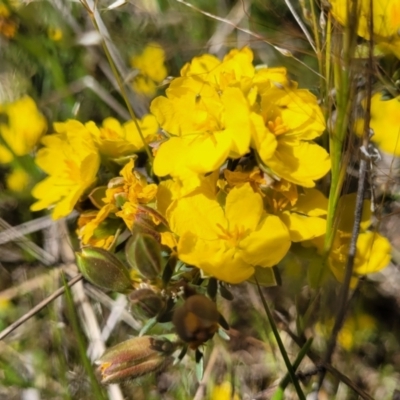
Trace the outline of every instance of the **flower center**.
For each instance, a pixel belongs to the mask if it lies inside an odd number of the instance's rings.
[[[226,229],[219,224],[216,225],[220,229],[220,233],[218,234],[218,238],[224,240],[228,243],[230,247],[234,248],[238,247],[239,243],[241,240],[245,235],[245,230],[243,226],[234,226],[234,228],[230,230]]]
[[[287,132],[287,127],[283,122],[281,117],[279,116],[278,116],[273,120],[267,121],[267,126],[271,132],[278,136]]]
[[[68,178],[69,179],[74,182],[79,182],[80,180],[80,169],[76,162],[66,159],[65,162],[66,168],[67,166],[66,171]]]

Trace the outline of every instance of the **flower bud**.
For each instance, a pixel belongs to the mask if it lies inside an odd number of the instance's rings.
[[[133,379],[159,370],[171,363],[174,358],[170,356],[176,350],[176,344],[164,338],[158,338],[150,336],[144,336],[133,338],[118,344],[105,352],[104,355],[95,363],[100,366],[98,369],[101,374],[101,383],[116,383],[128,379]]]
[[[129,298],[133,305],[147,317],[152,318],[159,314],[165,307],[165,300],[161,296],[150,289],[139,289],[132,292],[129,296]]]
[[[125,249],[126,258],[131,267],[138,270],[142,275],[148,279],[153,280],[160,276],[162,267],[161,266],[161,250],[159,242],[150,234],[137,233],[128,240]]]
[[[82,249],[81,253],[76,253],[77,265],[83,276],[90,282],[105,289],[119,292],[123,292],[132,288],[132,284],[128,269],[113,254],[103,249],[89,246]]]
[[[217,331],[218,330],[220,315],[215,304],[210,299],[203,295],[196,294],[188,298],[183,305],[175,310],[172,321],[176,329],[178,336],[184,341],[188,343],[192,349],[196,349],[200,345],[212,338]]]

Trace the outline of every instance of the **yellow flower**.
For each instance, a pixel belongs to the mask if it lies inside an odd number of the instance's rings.
[[[143,140],[141,138],[134,121],[128,121],[121,125],[120,122],[113,118],[106,118],[103,122],[102,127],[98,128],[93,122],[88,122],[86,125],[87,129],[92,133],[93,138],[101,153],[107,156],[116,158],[131,154],[142,150],[144,146]],[[158,123],[153,115],[147,114],[142,119],[137,121],[146,142],[146,144],[158,139]]]
[[[54,41],[56,42],[61,40],[63,37],[63,32],[60,28],[54,27],[49,27],[47,33],[49,38]]]
[[[221,92],[228,87],[238,87],[247,95],[251,89],[252,79],[255,73],[255,69],[252,63],[253,59],[253,54],[251,48],[245,47],[240,50],[236,49],[231,50],[221,62],[216,56],[208,54],[203,55],[199,57],[195,57],[191,62],[186,64],[181,70],[181,76],[190,76],[198,80],[206,82]]]
[[[299,196],[296,185],[282,179],[279,182],[270,180],[267,184],[267,176],[261,172],[260,168],[255,168],[251,171],[245,172],[239,167],[236,171],[223,170],[229,187],[239,187],[248,182],[255,192],[260,193],[263,198],[265,207],[268,213],[278,216],[287,227],[289,231],[292,242],[301,242],[309,240],[324,234],[326,230],[326,219],[328,200],[322,193],[315,189],[304,189]]]
[[[57,134],[47,136],[42,139],[44,147],[37,152],[36,163],[49,176],[33,188],[32,195],[39,200],[30,207],[32,211],[41,210],[51,206],[55,206],[51,216],[56,220],[69,214],[86,190],[95,182],[100,163],[100,158],[89,132],[83,124],[75,120],[69,120],[64,123],[55,123],[54,128]]]
[[[47,128],[46,120],[37,108],[35,103],[32,98],[26,96],[12,103],[0,105],[0,133],[7,146],[0,145],[0,163],[6,163],[11,162],[14,156],[22,156],[27,154],[32,151],[40,138],[45,132]]]
[[[400,58],[400,38],[398,33],[400,28],[400,0],[372,0],[373,20],[373,40],[383,52],[391,52]],[[357,34],[362,37],[368,40],[370,39],[370,24],[369,22],[371,17],[370,0],[356,0],[343,0],[330,0],[331,6],[331,12],[334,17],[341,25],[346,26],[354,22],[349,20],[348,12],[352,9],[354,3],[357,7],[356,14],[358,19],[357,24]]]
[[[164,130],[171,136],[167,141],[161,144],[156,154],[154,165],[154,171],[159,176],[171,175],[173,177],[184,178],[192,174],[202,174],[216,170],[224,163],[227,157],[240,157],[249,151],[250,138],[252,128],[248,103],[240,89],[233,87],[229,87],[220,94],[210,85],[190,77],[175,79],[167,90],[167,97],[157,97],[151,104],[151,110]]]
[[[338,342],[344,350],[350,351],[369,341],[376,331],[377,321],[369,315],[363,313],[352,315],[346,319],[343,326],[338,335]],[[329,319],[325,324],[319,323],[316,326],[316,330],[324,336],[328,338],[332,330],[334,322],[333,319]]]
[[[6,180],[7,188],[15,192],[21,192],[25,190],[28,186],[30,181],[30,177],[24,169],[19,168],[12,170],[11,174],[7,175]]]
[[[370,140],[377,145],[381,149],[386,152],[400,157],[400,96],[389,100],[383,100],[381,93],[375,93],[371,99],[371,115],[370,126],[373,130],[374,133]],[[363,135],[364,119],[359,119],[356,123],[355,131],[359,136]],[[365,105],[365,100],[362,104]]]
[[[113,242],[115,237],[115,233],[120,225],[120,220],[108,218],[111,212],[115,212],[115,206],[112,204],[108,204],[96,211],[95,210],[83,213],[79,217],[77,225],[78,225],[77,234],[83,245],[90,245],[103,248],[108,249]]]
[[[154,95],[157,88],[157,84],[161,83],[167,76],[167,70],[164,64],[165,58],[165,52],[159,44],[155,43],[149,43],[145,48],[142,53],[131,58],[130,62],[132,67],[139,70],[139,74],[135,78],[133,82],[133,87],[136,92],[150,96]]]
[[[221,383],[221,384],[214,387],[210,395],[210,400],[239,400],[239,396],[236,392],[234,396],[232,396],[232,385],[229,381],[225,381]]]
[[[291,191],[285,192],[282,190],[275,190],[269,193],[268,199],[271,203],[275,213],[288,228],[290,235],[291,241],[296,242],[302,242],[324,235],[326,231],[326,217],[328,204],[328,200],[319,190],[313,189],[305,189],[296,199]]]
[[[111,231],[116,231],[118,223],[115,221],[116,217],[120,217],[131,230],[135,222],[145,214],[151,221],[153,218],[149,211],[143,209],[142,205],[146,205],[155,201],[157,190],[157,185],[153,184],[148,184],[144,176],[134,169],[134,160],[130,159],[120,172],[121,177],[113,178],[109,183],[103,199],[104,205],[100,210],[85,220],[83,220],[79,230],[79,236],[84,244],[91,244],[99,238],[103,239],[105,235],[105,229],[109,236]],[[108,241],[103,244],[107,245]]]
[[[328,153],[323,148],[312,141],[323,133],[325,126],[324,118],[314,95],[306,90],[296,89],[293,82],[291,88],[277,85],[260,92],[261,98],[261,112],[266,129],[254,129],[252,145],[257,151],[261,160],[275,175],[288,181],[306,187],[313,187],[316,180],[324,176],[330,170],[330,161]],[[275,136],[277,144],[271,144],[270,133]],[[270,146],[277,146],[272,148],[272,155]]]
[[[378,233],[366,230],[370,227],[371,214],[369,201],[364,201],[362,219],[360,226],[360,233],[357,240],[356,247],[356,256],[354,261],[353,274],[351,281],[351,287],[355,287],[360,276],[378,272],[384,268],[389,264],[391,257],[391,246],[389,241]],[[356,194],[342,196],[339,202],[338,211],[339,220],[331,250],[329,254],[328,261],[330,267],[334,275],[339,281],[343,281],[346,263],[347,263],[354,220],[354,211],[356,198]],[[321,253],[324,247],[324,237],[322,236],[311,240]]]
[[[123,183],[123,190],[126,195],[127,201],[134,203],[138,203],[145,204],[149,203],[154,200],[157,192],[157,184],[148,184],[146,178],[134,169],[134,162],[132,158],[119,173],[124,178]]]
[[[200,190],[176,201],[168,208],[167,215],[171,230],[179,236],[178,249],[178,256],[182,261],[200,268],[207,274],[230,283],[239,283],[249,278],[254,272],[254,266],[271,267],[278,263],[286,254],[290,246],[290,237],[287,229],[277,216],[265,214],[263,207],[263,203],[261,195],[253,191],[249,183],[233,188],[227,196],[224,209],[208,191]]]

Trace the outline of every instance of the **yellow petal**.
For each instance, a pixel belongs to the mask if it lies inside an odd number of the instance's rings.
[[[320,146],[312,142],[302,142],[294,143],[278,141],[278,147],[273,157],[268,160],[263,160],[266,164],[277,175],[293,183],[306,187],[315,187],[314,181],[323,177],[330,169],[330,161],[329,154]]]
[[[189,230],[199,238],[205,240],[205,239],[214,240],[218,237],[219,231],[216,224],[218,224],[224,228],[228,226],[223,211],[221,207],[215,198],[210,198],[208,193],[199,192],[177,200],[172,204],[168,210],[167,215],[171,230],[179,235],[183,234]]]
[[[357,242],[357,254],[359,255],[356,259],[356,263],[354,271],[356,274],[363,275],[377,272],[384,268],[389,264],[391,257],[391,246],[389,241],[384,237],[377,233],[371,232],[366,232],[359,235]]]
[[[270,159],[273,155],[277,147],[277,140],[275,135],[273,134],[266,128],[262,116],[255,113],[251,113],[252,129],[252,137],[251,144],[252,142],[252,147],[256,149],[259,155],[262,160],[266,160]]]
[[[246,183],[240,187],[234,187],[229,193],[226,199],[225,210],[225,215],[228,221],[229,230],[235,227],[242,227],[246,230],[251,231],[255,230],[263,214],[263,201],[261,195],[254,192],[249,183]]]
[[[221,247],[221,242],[214,240],[206,240],[200,239],[191,232],[186,232],[180,239],[178,246],[178,255],[181,260],[189,264],[194,265],[201,269],[207,274],[216,278],[233,284],[242,282],[250,277],[254,272],[254,268],[238,256],[234,249],[228,249]]]
[[[289,230],[290,234],[291,241],[295,242],[299,242],[312,239],[319,236],[325,234],[326,230],[326,220],[322,218],[314,217],[309,216],[287,211],[286,211],[280,215],[281,220],[283,221]]]
[[[264,267],[271,267],[277,264],[285,256],[289,249],[291,244],[288,230],[284,223],[276,216],[272,215],[267,215],[263,221],[256,230],[251,233],[239,243],[242,250],[241,256],[247,263]]]
[[[373,130],[374,133],[370,140],[376,144],[379,148],[388,153],[393,155],[400,156],[400,96],[389,100],[382,100],[381,97],[382,97],[381,93],[377,93],[371,97],[371,115],[370,126]],[[355,130],[359,136],[363,136],[363,131],[364,121],[361,119],[357,121]]]
[[[304,193],[300,194],[295,205],[291,209],[291,211],[296,212],[307,215],[313,217],[318,217],[327,215],[328,204],[328,200],[323,193],[316,189],[311,188],[309,189],[304,189]]]

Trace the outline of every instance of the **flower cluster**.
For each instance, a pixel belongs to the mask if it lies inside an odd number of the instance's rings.
[[[256,271],[275,266],[286,256],[293,243],[311,244],[321,251],[326,228],[327,198],[314,187],[317,180],[325,176],[330,167],[329,154],[315,141],[324,132],[325,122],[315,96],[307,90],[301,89],[288,76],[284,68],[254,68],[252,51],[247,47],[240,50],[232,50],[222,61],[208,54],[195,58],[183,67],[180,76],[172,81],[164,96],[155,97],[150,106],[151,113],[140,120],[121,123],[109,117],[99,127],[93,122],[82,123],[74,120],[54,124],[55,133],[41,140],[44,146],[37,154],[36,162],[49,176],[35,187],[32,193],[39,200],[30,207],[37,211],[54,205],[53,218],[65,217],[81,199],[88,197],[92,205],[81,213],[78,223],[78,234],[82,244],[111,249],[123,230],[149,235],[157,241],[166,254],[171,254],[187,266],[200,270],[203,277],[212,277],[228,283],[238,283],[252,278]],[[363,256],[357,260],[355,274],[359,275],[379,270],[387,264],[391,246],[380,235],[365,231],[359,238],[360,249],[370,245],[368,252],[373,251],[376,257]],[[347,255],[351,228],[349,224],[339,229],[328,261],[333,273],[341,280]],[[149,167],[137,154],[151,146],[154,159]]]

